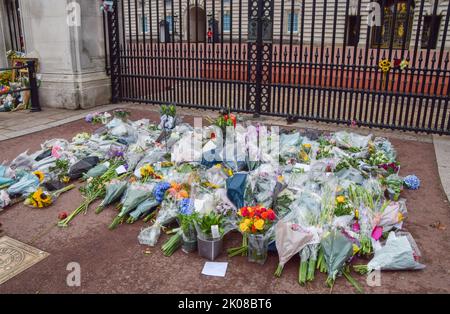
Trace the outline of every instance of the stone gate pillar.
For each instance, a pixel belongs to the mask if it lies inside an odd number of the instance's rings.
[[[86,108],[109,103],[111,95],[110,88],[110,78],[106,75],[102,12],[101,14],[99,7],[99,1],[85,0],[48,0],[44,1],[28,0],[20,0],[20,4],[24,27],[24,34],[27,56],[39,58],[42,81],[39,94],[42,106],[72,109]]]
[[[0,0],[0,68],[5,67],[7,67],[6,48],[7,35],[6,32],[6,22],[7,18],[6,16],[6,12],[3,0]]]

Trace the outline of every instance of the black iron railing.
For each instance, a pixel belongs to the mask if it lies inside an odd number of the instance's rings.
[[[17,71],[23,69],[27,69],[29,83],[29,87],[24,87],[16,89],[12,88],[11,87],[9,91],[1,93],[0,95],[15,94],[25,91],[30,91],[30,97],[31,103],[30,112],[36,112],[41,111],[40,103],[39,99],[38,86],[37,80],[36,73],[35,61],[27,61],[27,65],[8,68],[0,68],[0,72],[3,71]]]
[[[107,21],[109,30],[115,33],[104,37],[106,41],[110,40],[108,61],[114,65],[113,90],[115,100],[157,104],[175,104],[181,106],[210,109],[229,108],[234,111],[287,117],[290,121],[300,119],[442,134],[450,134],[450,43],[449,39],[450,1],[400,0],[333,0],[219,0],[211,1],[189,0],[116,0],[115,13],[109,13]],[[368,23],[367,16],[380,11],[379,24]],[[370,13],[366,9],[370,2],[373,9]]]

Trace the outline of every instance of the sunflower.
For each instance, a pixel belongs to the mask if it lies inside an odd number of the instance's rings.
[[[32,173],[37,176],[39,180],[39,182],[43,182],[45,176],[43,172],[39,171],[36,171]]]
[[[32,194],[30,200],[30,204],[35,207],[40,208],[49,207],[52,203],[52,199],[51,195],[42,190],[42,188],[40,188]]]

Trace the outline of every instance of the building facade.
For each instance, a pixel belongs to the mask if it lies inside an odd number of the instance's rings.
[[[275,42],[281,40],[289,42],[292,34],[294,43],[315,44],[329,44],[352,46],[358,45],[364,47],[368,39],[372,48],[388,48],[392,39],[392,45],[394,49],[414,46],[417,36],[421,48],[435,48],[441,46],[449,0],[440,0],[436,3],[432,0],[424,0],[422,9],[420,0],[379,0],[381,11],[381,27],[367,27],[368,14],[374,9],[368,10],[370,0],[344,0],[338,1],[316,0],[280,0],[274,2],[273,38]],[[160,0],[156,1],[138,0],[125,0],[121,2],[122,10],[126,13],[123,20],[126,37],[133,40],[141,40],[145,36],[155,42],[185,41],[196,42],[208,42],[208,30],[213,31],[215,40],[234,41],[246,41],[248,33],[248,0],[216,0],[212,1],[198,0]],[[449,47],[450,41],[446,40],[445,46]],[[419,16],[422,17],[419,25]]]

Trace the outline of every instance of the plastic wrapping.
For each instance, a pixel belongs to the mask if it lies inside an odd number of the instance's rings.
[[[11,203],[11,200],[8,194],[5,190],[0,190],[0,211],[1,211]]]
[[[418,263],[415,259],[416,254],[414,248],[416,246],[415,242],[411,243],[407,235],[403,235],[397,236],[394,232],[390,232],[387,240],[385,244],[382,248],[375,250],[375,254],[372,260],[367,265],[369,272],[373,270],[418,270],[426,268],[423,264]]]
[[[12,185],[7,189],[7,193],[11,196],[22,195],[28,195],[34,192],[38,187],[40,183],[38,177],[35,175],[31,173],[24,173],[17,182]]]
[[[28,154],[28,150],[20,154],[10,163],[10,167],[13,169],[33,170],[34,159],[30,156]]]
[[[339,231],[337,230],[332,230],[323,237],[321,241],[321,245],[323,250],[328,272],[328,278],[334,281],[339,273],[341,272],[343,267],[346,262],[352,255],[353,249],[352,242]]]
[[[95,156],[90,156],[92,157],[87,157],[79,161],[70,167],[69,172],[68,174],[71,179],[77,179],[82,177],[83,173],[87,172],[88,171],[99,163],[100,159],[99,158]]]
[[[228,197],[231,201],[236,207],[236,208],[240,208],[244,206],[244,198],[246,186],[247,178],[247,174],[245,173],[236,173],[235,175],[231,177],[226,180],[227,194]]]
[[[154,246],[156,245],[161,233],[161,227],[171,222],[177,217],[178,213],[176,202],[170,201],[165,200],[161,206],[161,208],[157,215],[157,216],[153,225],[149,227],[142,229],[139,235],[138,234],[138,239],[139,243],[143,245]]]
[[[152,210],[156,209],[156,208],[159,204],[159,202],[152,198],[144,201],[137,206],[135,210],[134,210],[129,214],[132,219],[136,220],[143,216],[150,214]]]
[[[296,158],[300,150],[301,138],[299,133],[297,132],[293,132],[295,133],[281,134],[280,139],[280,157],[284,159],[295,158]]]
[[[373,136],[371,135],[365,136],[354,133],[349,133],[345,131],[341,131],[334,134],[333,138],[336,142],[336,145],[339,147],[348,149],[354,147],[358,148],[362,148],[367,147],[370,141],[372,140]]]

